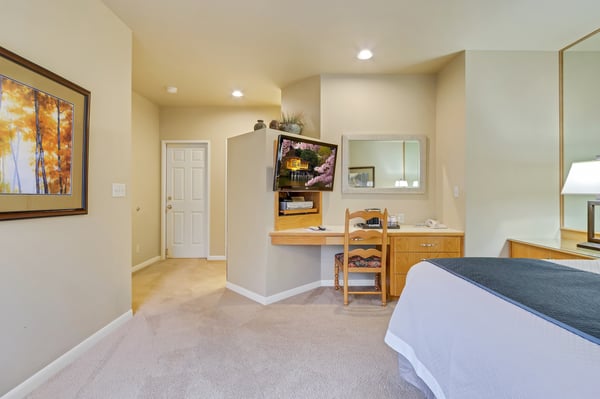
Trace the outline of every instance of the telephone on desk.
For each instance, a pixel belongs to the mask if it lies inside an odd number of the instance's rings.
[[[434,219],[427,219],[425,223],[425,226],[429,228],[436,229],[443,229],[447,228],[447,226]]]

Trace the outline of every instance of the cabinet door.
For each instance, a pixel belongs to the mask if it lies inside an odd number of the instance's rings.
[[[440,252],[436,253],[422,252],[396,252],[392,260],[390,276],[390,294],[393,296],[399,296],[401,293],[406,281],[406,276],[411,267],[417,263],[424,260],[436,258],[453,258],[461,256],[459,252]]]
[[[390,263],[390,294],[398,297],[401,293],[406,281],[406,276],[412,266],[421,261],[434,258],[452,258],[461,256],[462,250],[462,237],[458,236],[445,236],[424,235],[420,236],[414,236],[394,237],[391,244]]]
[[[401,274],[397,273],[390,276],[390,295],[393,296],[400,296],[401,293],[405,285],[406,281],[406,274]]]
[[[401,252],[395,254],[393,260],[393,265],[391,269],[391,274],[397,273],[404,274],[408,273],[409,269],[415,264],[421,261],[429,259],[438,258],[454,258],[459,256],[459,252],[439,252],[435,253],[429,252]]]

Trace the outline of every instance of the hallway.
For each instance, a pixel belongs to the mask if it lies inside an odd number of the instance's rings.
[[[136,272],[132,275],[132,310],[134,314],[145,305],[167,304],[171,302],[185,300],[186,297],[190,299],[202,292],[212,291],[224,288],[226,279],[226,261],[208,261],[204,259],[179,259],[168,259],[157,262],[143,269]]]

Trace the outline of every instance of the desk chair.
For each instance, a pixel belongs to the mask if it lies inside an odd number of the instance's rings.
[[[334,281],[335,289],[339,291],[339,270],[343,271],[343,281],[344,305],[348,305],[348,294],[376,294],[381,295],[382,306],[386,306],[387,282],[386,274],[387,262],[387,208],[382,212],[378,210],[363,210],[350,213],[346,208],[345,216],[344,239],[344,252],[335,255],[334,268]],[[348,287],[349,273],[375,273],[374,286],[370,287]],[[364,225],[358,227],[353,224],[359,222],[363,223],[374,218],[379,218],[382,227],[378,229],[366,229]],[[366,245],[373,247],[367,248],[363,247]]]

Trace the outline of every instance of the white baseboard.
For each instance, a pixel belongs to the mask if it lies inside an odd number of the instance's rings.
[[[226,282],[226,288],[227,288],[237,293],[263,305],[268,305],[282,300],[319,287],[322,285],[320,281],[315,282],[311,283],[301,286],[270,296],[266,297],[249,290],[237,285],[230,282]]]
[[[311,290],[321,286],[320,280],[315,282],[311,283],[291,289],[274,295],[270,296],[266,298],[267,304],[271,304],[282,300]]]
[[[132,267],[131,271],[132,273],[142,269],[149,266],[154,263],[162,259],[161,258],[160,256],[156,256],[154,257],[149,259],[143,262]]]
[[[160,256],[156,256],[132,267],[131,271],[133,273],[151,265],[156,262],[161,260],[165,260],[166,258]],[[206,259],[209,261],[226,261],[226,257],[224,256],[208,256]]]
[[[1,399],[20,399],[25,397],[48,380],[54,375],[67,366],[88,350],[106,336],[117,329],[133,317],[131,309],[102,328],[68,351],[42,369],[37,372],[22,383],[11,390],[1,397]]]
[[[250,299],[263,305],[266,305],[266,297],[262,296],[235,284],[228,281],[227,280],[225,288],[226,286],[226,288]]]

